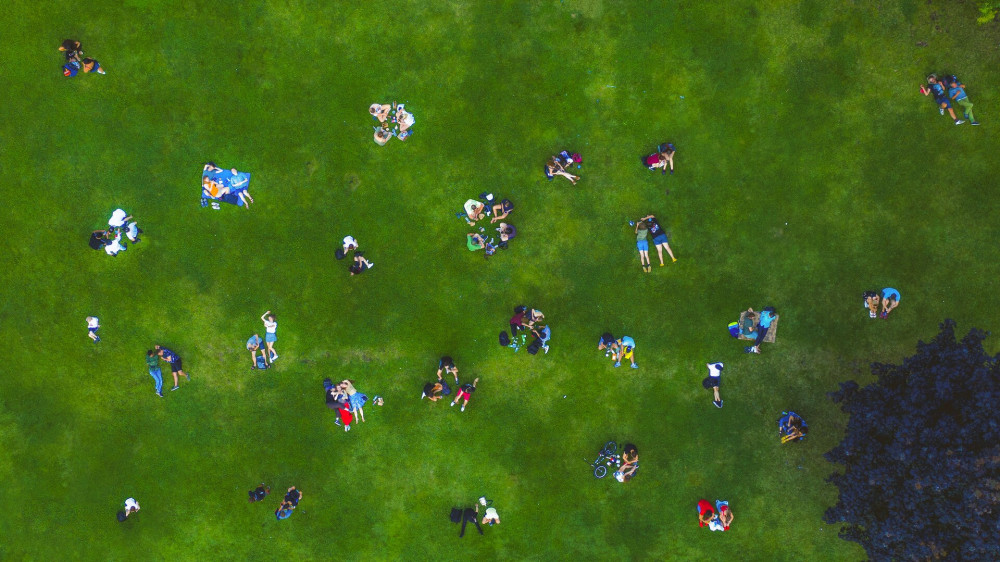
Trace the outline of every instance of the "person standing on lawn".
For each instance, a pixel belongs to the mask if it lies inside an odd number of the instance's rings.
[[[276,334],[277,324],[275,317],[269,309],[262,315],[261,319],[263,322],[266,330],[265,337],[266,346],[269,354],[269,361],[273,363],[278,357],[278,356],[274,350],[274,344],[277,340]]]
[[[150,376],[154,379],[156,395],[163,398],[162,387],[163,383],[162,378],[162,372],[159,365],[159,357],[154,350],[148,350],[147,353],[146,360]]]
[[[190,377],[183,371],[181,358],[174,352],[166,348],[159,345],[157,345],[153,348],[156,349],[160,358],[170,364],[174,383],[172,391],[179,389],[179,381],[178,374],[183,375],[190,382]]]

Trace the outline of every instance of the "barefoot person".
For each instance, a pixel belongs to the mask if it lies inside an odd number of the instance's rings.
[[[655,246],[656,247],[661,267],[664,266],[663,255],[664,248],[673,262],[677,261],[673,254],[668,242],[668,239],[665,231],[661,226],[654,215],[649,215],[639,220],[646,221]]]
[[[571,183],[575,185],[580,178],[567,172],[563,164],[558,156],[554,156],[549,158],[545,165],[545,173],[548,179],[552,180],[556,174],[565,177],[571,181]]]
[[[262,315],[261,319],[265,327],[265,341],[269,357],[269,361],[273,363],[278,357],[274,349],[274,344],[277,340],[276,334],[277,324],[275,317],[269,309]]]
[[[259,335],[255,333],[248,340],[246,344],[247,350],[249,350],[251,354],[251,369],[257,369],[257,362],[256,357],[260,346],[263,342]],[[266,358],[263,351],[261,351],[261,356]]]
[[[170,364],[174,383],[172,391],[179,389],[179,380],[178,375],[183,375],[190,382],[190,377],[182,370],[182,361],[179,355],[168,349],[159,345],[153,346],[160,358]]]

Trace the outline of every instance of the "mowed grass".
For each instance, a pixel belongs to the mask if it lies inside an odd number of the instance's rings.
[[[994,328],[998,306],[995,192],[997,27],[975,27],[973,6],[909,1],[870,6],[842,2],[620,3],[593,1],[498,4],[478,2],[344,3],[103,2],[92,5],[8,2],[4,14],[0,182],[4,193],[6,265],[1,271],[0,500],[7,509],[0,545],[2,559],[469,559],[651,559],[842,560],[865,556],[820,519],[836,497],[822,453],[839,441],[846,419],[824,396],[844,379],[868,380],[867,362],[900,360],[946,316],[966,327]],[[482,190],[515,200],[516,241],[489,261],[464,249],[465,225],[453,214]],[[199,166],[207,159],[253,173],[253,209],[198,207]],[[916,88],[929,71],[957,72],[966,82],[982,127],[953,127]],[[495,343],[514,305],[543,309],[554,333],[549,355],[512,354]],[[385,396],[385,407],[366,407],[366,422],[345,435],[323,404],[321,380],[351,377],[363,393]],[[445,352],[481,384],[466,412],[417,399]],[[662,218],[679,262],[642,274],[626,221],[651,212]],[[750,357],[724,330],[743,308],[770,304],[782,313],[777,343]],[[146,232],[141,243],[113,259],[88,249],[85,240],[119,205],[135,215]],[[629,485],[593,478],[588,463],[608,438],[639,445],[641,472]],[[372,142],[368,104],[404,101],[417,117],[412,139],[379,147]],[[178,351],[193,381],[156,399],[142,354],[156,342]],[[243,344],[267,308],[279,317],[278,363],[266,373],[250,372]],[[495,500],[504,524],[459,540],[447,512],[483,494]],[[55,46],[75,36],[109,74],[63,79]],[[603,330],[635,337],[640,370],[614,369],[594,347]],[[245,492],[263,479],[278,491],[296,484],[306,495],[292,519],[276,523],[277,491],[262,505],[245,503]],[[727,534],[697,528],[694,504],[701,497],[730,499],[737,520]],[[899,287],[904,301],[889,321],[870,321],[859,305],[863,289]],[[580,185],[542,177],[542,161],[564,147],[585,156]],[[346,234],[355,235],[376,268],[353,279],[332,253]],[[665,139],[678,144],[677,174],[665,178],[642,169],[637,159]],[[781,447],[773,421],[789,407],[804,415],[813,429],[806,443]],[[721,411],[700,386],[707,361],[727,362]],[[123,525],[113,514],[127,496],[138,498],[143,510]],[[103,341],[96,347],[84,336],[86,315],[101,317]]]

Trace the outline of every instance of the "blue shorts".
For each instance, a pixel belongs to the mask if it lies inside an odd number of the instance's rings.
[[[272,343],[277,341],[276,333],[267,332],[265,335],[265,342],[270,342]]]
[[[100,327],[92,327],[94,328],[88,327],[88,331],[91,333],[96,333],[99,328]]]
[[[943,96],[935,96],[935,101],[939,106],[943,104],[948,108],[951,108],[952,106],[950,101],[947,97]]]
[[[883,300],[887,299],[891,299],[899,302],[901,298],[899,291],[893,288],[883,288],[881,297],[882,296]]]
[[[647,240],[637,240],[636,246],[639,251],[648,251],[649,247],[648,242]]]
[[[664,245],[668,244],[668,239],[666,235],[662,233],[654,237],[653,242],[655,246]]]

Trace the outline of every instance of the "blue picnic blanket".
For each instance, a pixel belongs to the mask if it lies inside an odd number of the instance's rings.
[[[239,192],[247,190],[250,182],[251,174],[244,172],[238,172],[234,175],[230,169],[225,169],[219,172],[208,170],[203,170],[203,181],[207,178],[218,183],[223,187],[229,188],[230,192],[220,197],[212,197],[206,194],[203,188],[201,192],[202,198],[202,206],[207,206],[208,201],[220,201],[239,206],[244,205],[239,197]]]

